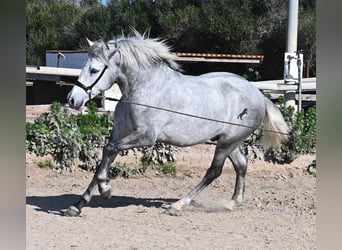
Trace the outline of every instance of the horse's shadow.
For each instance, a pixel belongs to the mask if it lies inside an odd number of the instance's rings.
[[[99,196],[97,195],[92,197],[92,199],[88,205],[87,203],[87,207],[98,208],[96,207],[110,208],[127,207],[133,205],[137,206],[150,207],[161,208],[165,204],[171,203],[176,201],[176,199],[150,198],[140,198],[125,196],[114,196],[109,200],[104,200]],[[51,196],[26,196],[26,204],[36,206],[35,210],[41,212],[57,214],[61,215],[63,210],[67,209],[71,205],[75,203],[80,197],[79,195],[69,194],[63,194],[65,195]]]

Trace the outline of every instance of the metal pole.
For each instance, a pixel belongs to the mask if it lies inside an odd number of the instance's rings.
[[[286,52],[290,53],[294,53],[297,52],[297,43],[298,21],[298,12],[299,0],[289,0],[288,3],[288,12],[287,33],[287,39]],[[295,96],[296,92],[294,91],[286,91],[285,94],[285,106],[291,106],[295,107],[296,106],[295,101]],[[289,84],[295,84],[295,82],[286,82]]]
[[[289,0],[288,13],[288,17],[287,36],[287,44],[286,51],[292,53],[297,51],[297,42],[298,22],[298,11],[299,1],[297,0]]]
[[[300,52],[297,52],[298,57],[297,59],[298,75],[298,112],[300,112],[302,108],[302,87],[301,83],[302,75],[302,69],[301,71],[302,65],[301,56]]]
[[[65,59],[64,53],[63,55],[62,53],[58,51],[57,56],[57,67],[61,66],[60,65],[60,58],[63,57],[61,58]]]

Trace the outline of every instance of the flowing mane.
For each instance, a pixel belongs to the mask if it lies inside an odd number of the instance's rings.
[[[89,49],[89,54],[102,60],[105,64],[109,64],[110,54],[114,53],[119,52],[121,56],[120,65],[126,67],[133,68],[148,68],[160,63],[164,62],[171,68],[177,71],[180,71],[180,67],[175,60],[176,56],[171,53],[170,48],[165,42],[165,40],[157,39],[152,39],[145,36],[145,33],[141,35],[140,33],[133,29],[133,36],[121,36],[109,41],[106,43],[101,40],[95,42],[93,46]],[[105,48],[111,52],[107,53]]]

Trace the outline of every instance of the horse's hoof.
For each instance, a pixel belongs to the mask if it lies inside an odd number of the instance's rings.
[[[232,211],[237,204],[238,203],[234,200],[230,200],[226,202],[223,204],[224,209],[229,210],[227,211]]]
[[[72,217],[79,216],[81,212],[79,209],[74,206],[70,206],[67,210],[63,211],[62,212],[63,215],[65,216]]]
[[[111,197],[111,192],[110,187],[108,190],[101,192],[101,197],[106,200],[109,200]]]
[[[170,207],[164,210],[164,214],[170,215],[173,216],[180,216],[181,214],[181,210],[179,210],[171,206]]]

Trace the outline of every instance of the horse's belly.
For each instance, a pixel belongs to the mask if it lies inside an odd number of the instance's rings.
[[[163,132],[159,135],[158,140],[159,141],[181,147],[186,146],[190,146],[198,144],[203,143],[216,137],[222,132],[223,128],[222,126],[212,126],[210,121],[205,122],[195,122],[183,124],[178,124],[175,126],[170,127],[166,126]]]

